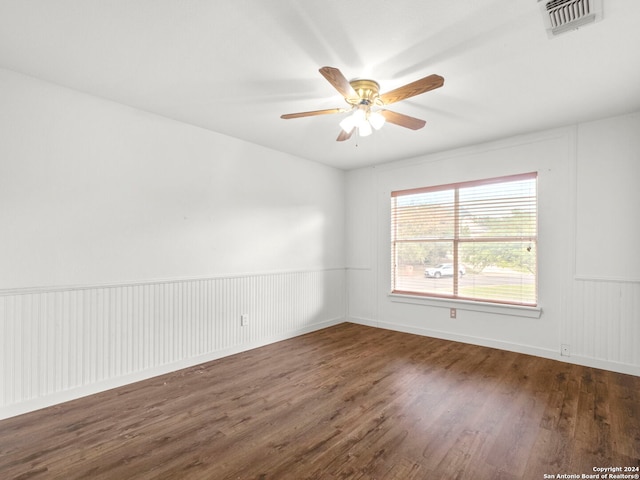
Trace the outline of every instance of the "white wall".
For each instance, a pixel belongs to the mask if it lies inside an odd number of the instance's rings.
[[[241,141],[0,70],[0,159],[0,226],[11,235],[0,236],[0,288],[87,284],[198,276],[337,267],[343,266],[343,172]]]
[[[640,114],[636,114],[586,123],[578,126],[578,144],[577,155],[579,160],[576,171],[577,182],[576,237],[576,274],[582,278],[591,278],[640,282],[640,253],[638,249],[640,230]]]
[[[571,284],[570,315],[561,323],[563,341],[572,345],[572,349],[581,358],[585,358],[603,367],[640,375],[640,270],[640,252],[638,246],[640,234],[640,112],[577,125],[577,153],[576,162],[575,217],[574,280]]]
[[[631,269],[628,265],[637,265],[639,254],[628,247],[638,242],[640,215],[635,214],[640,197],[637,185],[640,160],[640,115],[634,114],[500,141],[375,167],[350,171],[347,176],[347,252],[348,318],[359,323],[512,350],[640,375],[640,286],[637,268]],[[542,312],[508,308],[491,308],[457,302],[398,298],[390,294],[390,191],[500,176],[538,171],[539,199],[539,302]],[[588,278],[579,276],[576,265],[609,265],[602,256],[613,261],[617,269],[595,269]],[[594,242],[600,242],[609,238],[608,245],[620,238],[623,251],[594,249]],[[610,218],[606,212],[621,208],[627,216],[626,222],[617,214]],[[560,357],[561,344],[569,345],[571,357]],[[457,319],[449,319],[449,307],[458,308]],[[605,182],[602,190],[592,188],[600,181]]]
[[[341,321],[344,316],[344,175],[341,171],[0,69],[0,348],[0,417],[161,372]],[[250,313],[250,325],[239,329],[240,313]]]

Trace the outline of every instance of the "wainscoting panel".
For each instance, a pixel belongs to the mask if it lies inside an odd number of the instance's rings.
[[[46,399],[57,394],[78,391],[80,396],[103,388],[90,386],[102,385],[106,388],[128,382],[121,379],[139,379],[269,343],[343,321],[345,314],[345,269],[155,282],[132,284],[0,293],[0,418],[30,410],[19,406],[29,403],[38,409],[48,403]],[[248,325],[241,326],[241,317],[248,314]]]
[[[570,346],[571,355],[619,365],[615,370],[640,375],[640,301],[640,282],[600,279],[577,279],[574,283],[574,291],[570,319],[563,334],[564,341]]]

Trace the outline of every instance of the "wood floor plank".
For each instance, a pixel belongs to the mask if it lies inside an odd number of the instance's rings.
[[[350,324],[341,325],[0,422],[0,479],[89,479],[272,480],[400,480],[433,479],[516,480],[541,479],[545,473],[591,473],[594,466],[640,466],[640,378],[509,352]]]

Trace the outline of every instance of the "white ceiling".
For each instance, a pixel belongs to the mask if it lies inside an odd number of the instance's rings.
[[[549,40],[537,0],[56,0],[0,0],[0,66],[74,89],[302,157],[346,169],[420,155],[532,131],[629,112],[640,108],[640,0],[604,0],[604,20]],[[395,104],[390,109],[428,121],[424,129],[413,131],[389,124],[369,137],[337,143],[339,115],[283,120],[278,117],[285,113],[346,106],[343,99],[317,71],[325,65],[339,68],[347,78],[374,78],[385,92],[435,72],[445,78],[444,87]]]

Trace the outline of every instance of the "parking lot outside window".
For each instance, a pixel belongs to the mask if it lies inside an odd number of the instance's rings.
[[[519,175],[391,192],[391,251],[392,293],[530,306],[537,306],[537,173],[528,173]]]

